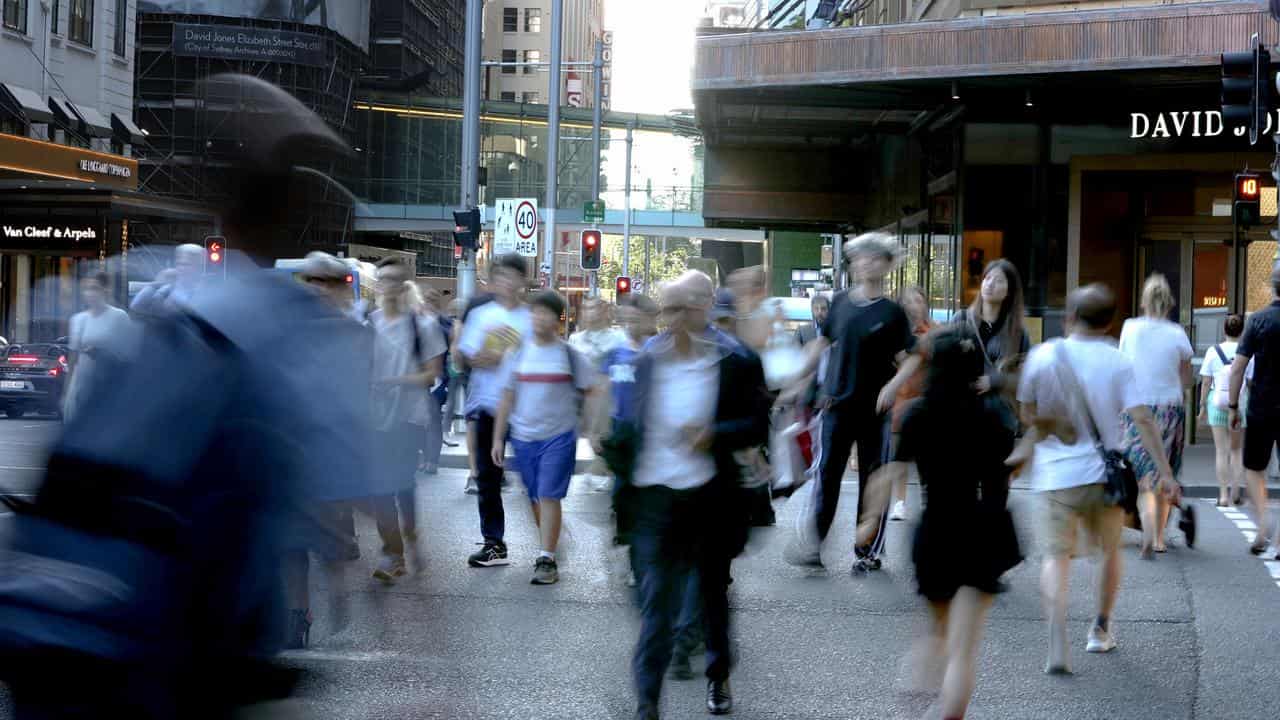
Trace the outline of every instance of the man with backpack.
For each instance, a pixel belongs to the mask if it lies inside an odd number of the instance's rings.
[[[557,332],[564,307],[564,300],[553,290],[544,290],[531,297],[530,302],[533,333],[531,340],[504,361],[499,375],[503,393],[496,417],[491,452],[492,463],[500,468],[503,464],[508,427],[518,468],[532,504],[541,542],[541,551],[536,561],[532,584],[546,585],[558,582],[558,568],[555,556],[562,522],[561,502],[567,493],[576,460],[577,427],[581,417],[584,397],[593,385],[593,368],[579,352],[560,339]]]

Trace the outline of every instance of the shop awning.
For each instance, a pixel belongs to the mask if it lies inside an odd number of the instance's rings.
[[[136,145],[144,143],[146,139],[146,135],[129,117],[120,115],[112,112],[111,121],[114,137],[123,143]]]
[[[48,104],[55,122],[65,129],[78,134],[83,132],[83,121],[69,102],[55,97],[49,97]]]
[[[113,133],[111,123],[103,113],[93,107],[82,104],[70,103],[82,120],[85,133],[90,137],[111,138]]]
[[[42,100],[39,94],[20,86],[10,83],[0,83],[0,107],[30,123],[53,123],[53,116],[48,107]]]

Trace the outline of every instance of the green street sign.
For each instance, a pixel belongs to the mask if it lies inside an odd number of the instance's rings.
[[[584,221],[592,223],[600,223],[604,222],[605,212],[605,203],[602,201],[588,201],[584,203]]]

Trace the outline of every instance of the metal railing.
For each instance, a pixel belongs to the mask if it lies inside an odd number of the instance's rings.
[[[370,178],[362,181],[356,195],[366,204],[415,207],[420,209],[407,212],[416,217],[428,207],[441,207],[440,220],[451,217],[448,212],[459,204],[459,182],[455,179],[418,180],[399,178]],[[693,213],[702,215],[704,194],[702,186],[672,185],[643,185],[632,190],[631,203],[633,211],[640,213]],[[499,198],[533,197],[544,203],[546,189],[545,182],[530,180],[500,180],[489,182],[482,190],[483,203],[490,206]],[[558,206],[562,213],[581,213],[583,203],[591,199],[590,183],[567,183],[562,181],[557,188]],[[624,193],[621,188],[601,191],[601,197],[610,211],[620,211],[624,206]]]

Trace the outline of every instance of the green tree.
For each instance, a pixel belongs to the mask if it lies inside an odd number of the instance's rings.
[[[651,295],[658,284],[676,278],[688,268],[687,259],[701,256],[700,242],[682,238],[667,238],[666,253],[662,251],[661,239],[653,238],[650,248],[650,283],[652,287],[644,288],[644,292]],[[604,238],[604,254],[599,275],[599,281],[602,297],[612,298],[617,277],[622,276],[623,236],[609,235]],[[634,283],[643,280],[645,237],[633,235],[630,241],[629,271]]]

